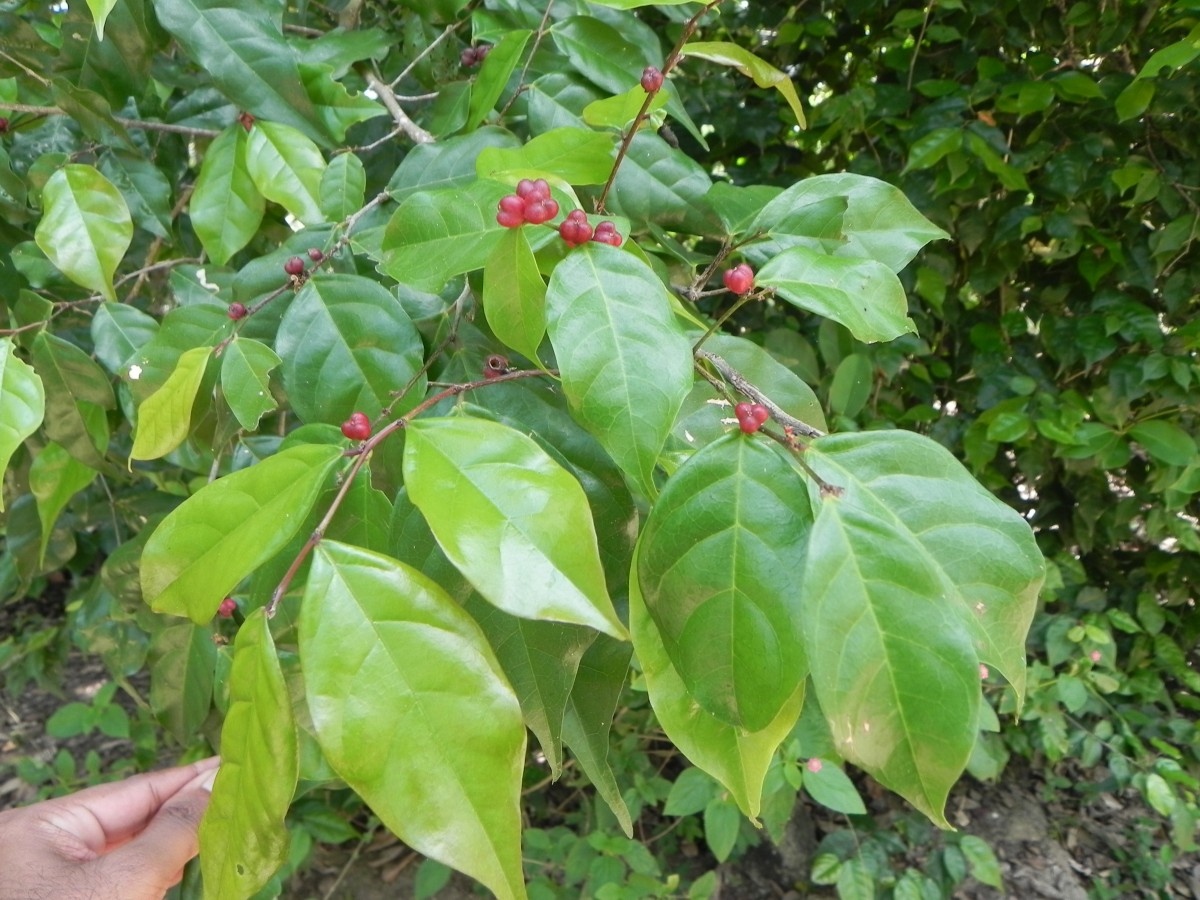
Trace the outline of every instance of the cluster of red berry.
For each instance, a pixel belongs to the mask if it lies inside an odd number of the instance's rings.
[[[468,47],[463,49],[460,54],[460,62],[463,67],[470,68],[480,64],[485,59],[492,49],[492,45],[483,44],[478,46]]]
[[[572,248],[591,241],[604,243],[617,248],[621,245],[622,239],[613,222],[606,220],[602,221],[593,229],[589,222],[585,213],[579,208],[570,212],[559,227],[559,234],[567,245]]]
[[[740,429],[747,434],[752,434],[758,431],[769,418],[770,414],[767,408],[759,404],[752,404],[744,402],[736,405],[734,410]]]
[[[518,184],[515,194],[507,195],[500,200],[497,221],[503,226],[509,228],[518,227],[524,223],[535,224],[542,224],[557,216],[560,205],[551,197],[548,183],[543,179],[532,180],[522,179]]]

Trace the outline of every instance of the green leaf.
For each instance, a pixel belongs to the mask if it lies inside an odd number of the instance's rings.
[[[128,207],[117,188],[93,167],[81,164],[69,164],[50,177],[42,192],[43,217],[36,228],[35,241],[45,254],[69,279],[112,300],[116,299],[113,276],[132,240],[133,226]]]
[[[602,634],[585,651],[565,713],[563,725],[563,739],[602,799],[606,802],[627,837],[633,837],[632,821],[609,760],[611,727],[617,704],[628,673],[632,647],[627,643],[614,640]]]
[[[373,417],[392,401],[391,392],[400,390],[422,369],[424,353],[421,337],[396,297],[376,281],[358,275],[319,275],[309,279],[287,309],[280,324],[275,350],[283,360],[282,378],[294,411],[305,423],[322,422],[339,425],[357,410]],[[425,375],[418,377],[409,395],[395,407],[401,413],[415,405],[425,391]]]
[[[325,145],[341,141],[342,136],[327,133],[301,78],[296,56],[281,33],[279,12],[265,5],[231,6],[221,0],[155,0],[154,11],[157,19],[176,39],[187,55],[199,65],[223,94],[237,107],[264,119],[300,130],[310,138]]]
[[[153,638],[150,649],[150,706],[163,723],[180,742],[187,744],[193,741],[200,727],[208,717],[212,703],[214,676],[218,651],[210,628],[186,622],[167,625]]]
[[[248,431],[255,430],[262,415],[276,408],[276,403],[270,389],[269,372],[281,363],[280,357],[266,345],[254,340],[239,337],[234,339],[225,349],[221,361],[221,387],[226,400],[241,426]]]
[[[974,835],[963,835],[960,839],[958,845],[967,861],[970,873],[976,880],[1002,891],[1003,885],[999,863],[990,845],[983,839]]]
[[[476,181],[464,187],[416,193],[403,202],[391,218],[383,237],[383,270],[387,275],[417,290],[437,292],[453,277],[483,267],[505,231],[496,221],[497,203],[510,189],[498,182]]]
[[[531,35],[531,31],[513,29],[505,32],[499,41],[494,44],[483,62],[475,79],[471,94],[467,126],[472,127],[481,122],[493,109],[503,93],[518,64]]]
[[[628,636],[608,597],[587,500],[579,483],[527,436],[504,425],[481,419],[459,418],[418,418],[407,426],[403,477],[411,500],[424,515],[445,554],[488,601],[515,616],[585,625],[623,640]]]
[[[608,198],[608,209],[611,214],[625,216],[633,222],[702,234],[712,233],[717,230],[716,223],[701,211],[704,198],[713,185],[712,179],[699,164],[655,134],[639,133],[633,140]]]
[[[442,188],[465,187],[476,180],[475,160],[486,147],[517,148],[521,146],[519,139],[509,132],[495,127],[483,127],[471,133],[428,144],[418,145],[406,154],[389,181],[386,189],[398,204],[414,193]]]
[[[705,808],[703,817],[705,841],[715,858],[720,862],[724,862],[732,852],[740,830],[742,818],[736,805],[725,798],[714,798]]]
[[[227,263],[231,256],[247,244],[258,230],[264,216],[265,202],[246,166],[248,136],[241,124],[236,123],[223,131],[212,143],[205,154],[189,205],[192,224],[206,252],[220,265]]]
[[[862,857],[856,856],[845,861],[839,870],[837,876],[836,884],[839,900],[874,900],[876,893],[875,881],[870,869]]]
[[[660,280],[646,264],[627,252],[593,243],[575,250],[554,268],[547,292],[548,329],[573,415],[595,436],[647,498],[656,494],[653,477],[658,458],[675,417],[692,384],[691,348],[672,312],[670,300]]]
[[[117,0],[87,0],[87,5],[93,17],[98,38],[103,41],[105,23],[109,15],[117,4]]]
[[[323,173],[319,189],[320,207],[326,219],[335,222],[340,222],[362,207],[365,201],[366,173],[361,160],[351,151],[334,156]]]
[[[789,462],[767,444],[736,431],[697,451],[669,480],[651,512],[642,536],[638,577],[644,599],[674,667],[699,705],[721,720],[752,732],[769,727],[806,677],[808,666],[793,596],[802,573],[805,545],[813,521],[805,486]]]
[[[243,578],[285,546],[299,528],[334,466],[341,460],[341,449],[333,446],[303,445],[284,451],[205,486],[169,514],[153,532],[143,551],[140,576],[144,598],[156,611],[188,616],[197,624],[211,621],[221,601]]]
[[[1151,806],[1161,815],[1165,817],[1170,816],[1178,802],[1175,795],[1164,778],[1157,773],[1151,773],[1147,776],[1145,791],[1146,797]]]
[[[100,171],[116,186],[124,198],[135,223],[156,236],[165,239],[170,238],[171,220],[171,188],[162,170],[149,161],[133,154],[118,151],[104,153],[99,160]]]
[[[961,128],[944,127],[935,129],[917,140],[909,147],[908,159],[901,174],[927,169],[937,164],[947,155],[960,149],[963,141],[963,132]]]
[[[684,45],[681,52],[686,57],[693,57],[735,68],[742,74],[753,79],[756,85],[761,88],[771,87],[779,91],[791,108],[800,128],[806,128],[806,120],[794,85],[788,75],[737,44],[725,42],[690,42]]]
[[[1149,80],[1134,80],[1117,96],[1114,106],[1120,123],[1139,117],[1145,112],[1154,96],[1156,89],[1156,82]]]
[[[829,390],[829,398],[830,408],[834,413],[853,418],[862,410],[870,396],[874,383],[874,372],[871,360],[866,354],[852,353],[841,360],[836,369]]]
[[[756,274],[757,286],[774,288],[778,294],[799,308],[816,313],[845,325],[856,338],[864,342],[888,341],[903,334],[916,332],[915,326],[907,314],[907,299],[899,279],[886,265],[871,259],[830,256],[803,246],[796,246],[777,254]]]
[[[631,125],[646,102],[647,96],[645,89],[638,85],[620,94],[591,102],[582,111],[583,121],[596,128],[609,127],[622,130]],[[651,115],[664,106],[670,93],[664,88],[655,93],[646,112]]]
[[[15,345],[10,337],[2,337],[0,341],[0,483],[14,451],[41,425],[45,407],[45,393],[41,379],[33,368],[14,355]],[[4,510],[2,490],[0,491],[0,511]]]
[[[316,548],[300,616],[299,641],[308,706],[322,750],[337,774],[359,794],[388,828],[415,850],[473,876],[504,900],[525,897],[520,848],[520,792],[525,752],[525,732],[519,705],[477,624],[435,584],[400,562],[328,540]]]
[[[39,552],[39,566],[44,562],[46,549],[53,531],[53,527],[60,513],[74,495],[88,486],[94,479],[98,472],[73,458],[61,445],[51,442],[35,455],[29,473],[29,484],[31,492],[37,500],[38,514],[42,525]]]
[[[730,793],[743,813],[754,821],[760,813],[763,784],[777,748],[789,734],[800,715],[804,700],[804,682],[800,684],[773,722],[763,730],[751,732],[729,725],[701,708],[692,697],[668,656],[661,637],[645,606],[636,575],[639,566],[636,561],[631,570],[629,590],[630,632],[655,714],[667,735],[693,764],[718,780]]]
[[[662,814],[672,816],[686,816],[701,812],[717,794],[718,784],[709,774],[699,767],[690,767],[681,772],[673,784],[663,807]]]
[[[836,199],[844,203],[844,211],[838,224],[836,244],[830,250],[834,256],[876,260],[898,273],[927,242],[949,238],[946,232],[930,223],[897,187],[875,178],[851,173],[841,173],[807,178],[787,189],[766,205],[747,231],[769,231],[777,238],[791,236],[822,238],[826,235],[804,226],[811,222],[810,207]]]
[[[149,396],[138,408],[138,414],[130,460],[148,460],[162,457],[179,447],[187,437],[190,429],[192,408],[204,376],[211,350],[207,347],[198,347],[187,351],[180,356],[177,366],[162,387]]]
[[[1169,465],[1185,466],[1197,460],[1197,446],[1193,437],[1173,422],[1165,420],[1151,420],[1133,425],[1128,434],[1143,447],[1155,461]]]
[[[305,90],[313,106],[315,119],[327,134],[331,135],[338,144],[344,143],[347,129],[354,124],[387,114],[386,109],[377,101],[363,94],[351,95],[343,84],[335,80],[329,66],[306,61],[299,64],[298,69]]]
[[[483,306],[488,325],[499,340],[532,361],[538,361],[537,351],[545,334],[546,326],[545,301],[546,289],[524,228],[506,229],[484,268]]]
[[[298,737],[289,693],[262,607],[250,614],[240,628],[234,646],[229,703],[220,738],[221,766],[199,831],[206,898],[249,897],[264,886],[289,857],[290,838],[284,819],[297,784],[299,769]]]
[[[36,336],[31,349],[31,359],[45,388],[45,430],[50,439],[62,444],[77,459],[99,470],[105,468],[104,455],[108,442],[108,430],[103,411],[115,407],[115,401],[109,379],[95,362],[77,346],[44,331]]]
[[[859,793],[845,772],[832,762],[827,760],[818,760],[822,764],[817,772],[806,768],[803,774],[803,787],[815,801],[832,810],[849,815],[864,815],[867,811]]]
[[[317,225],[326,220],[320,206],[320,189],[325,162],[320,150],[314,142],[296,128],[276,122],[259,121],[250,129],[245,150],[245,162],[246,170],[258,191],[267,199],[280,204],[297,219],[306,225]]]
[[[510,615],[484,600],[476,593],[464,606],[483,630],[518,698],[526,724],[537,737],[554,780],[561,776],[563,719],[582,656],[595,638],[595,632],[588,628],[555,622],[531,620]]]
[[[536,136],[519,148],[488,147],[481,151],[476,161],[476,171],[479,177],[500,180],[515,180],[524,177],[554,177],[575,185],[604,183],[609,176],[615,151],[612,137],[602,133],[574,127],[560,127]]]

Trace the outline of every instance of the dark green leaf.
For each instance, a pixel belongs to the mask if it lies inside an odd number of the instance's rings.
[[[219,265],[224,265],[232,255],[246,245],[257,231],[264,215],[265,202],[246,166],[247,133],[240,124],[235,123],[220,134],[209,147],[202,164],[189,205],[192,224],[206,251]]]

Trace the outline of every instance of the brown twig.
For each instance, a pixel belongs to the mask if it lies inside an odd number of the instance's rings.
[[[373,90],[390,114],[397,125],[409,139],[418,144],[432,143],[435,139],[432,134],[413,121],[404,111],[397,100],[392,88],[372,69],[368,69],[364,74],[369,87]]]
[[[216,137],[220,132],[209,129],[191,127],[151,121],[131,119],[114,115],[113,120],[125,127],[140,130],[156,131],[194,137]],[[64,116],[69,114],[59,107],[11,103],[4,103],[3,108],[10,111],[42,115],[49,115]]]
[[[718,355],[699,348],[695,353],[696,358],[712,365],[722,376],[731,385],[740,393],[766,408],[770,412],[773,419],[796,433],[809,438],[818,438],[824,436],[824,432],[796,418],[785,411],[754,385],[740,372]],[[701,369],[702,374],[708,375]]]

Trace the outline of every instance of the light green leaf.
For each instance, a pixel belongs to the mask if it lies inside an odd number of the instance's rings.
[[[1157,461],[1168,465],[1185,466],[1197,461],[1198,452],[1196,443],[1193,437],[1173,422],[1165,420],[1151,420],[1133,425],[1129,432],[1130,436],[1136,441]]]
[[[1147,109],[1156,92],[1156,83],[1151,80],[1134,80],[1119,94],[1114,104],[1119,122],[1124,122],[1141,116]]]
[[[189,616],[196,624],[211,621],[220,603],[241,580],[285,546],[300,527],[334,466],[341,460],[341,448],[327,445],[302,445],[284,451],[205,486],[168,515],[150,537],[143,552],[140,575],[144,598],[156,611]]]
[[[308,706],[321,748],[332,767],[370,806],[388,828],[415,850],[473,876],[504,900],[525,897],[520,848],[520,793],[525,754],[525,731],[519,705],[479,627],[449,596],[420,573],[392,559],[327,540],[316,548],[300,615],[299,642]]]
[[[583,109],[582,118],[587,124],[597,128],[606,127],[616,128],[622,130],[631,125],[645,103],[647,96],[645,89],[638,85],[623,93],[591,102]],[[656,92],[647,110],[649,116],[664,106],[670,93],[664,88]]]
[[[476,171],[480,178],[515,180],[522,177],[554,177],[575,185],[604,183],[610,172],[615,152],[613,137],[602,133],[574,127],[560,127],[539,135],[518,148],[487,147],[480,152],[476,162]]]
[[[545,297],[546,289],[524,228],[506,229],[484,268],[483,305],[488,325],[499,340],[532,361],[538,361],[537,351],[546,331]]]
[[[1151,772],[1146,779],[1145,794],[1151,806],[1162,816],[1170,816],[1178,802],[1175,795],[1164,778],[1156,772]]]
[[[53,531],[53,527],[60,513],[74,495],[88,486],[95,479],[96,471],[75,459],[61,445],[51,442],[34,457],[29,474],[30,490],[36,499],[39,517],[42,525],[39,552],[39,566],[44,562],[46,549]]]
[[[963,140],[963,132],[961,128],[944,127],[935,129],[912,143],[909,149],[908,159],[901,174],[911,171],[920,171],[931,167],[939,162],[947,155],[961,148]]]
[[[69,164],[55,172],[46,183],[42,193],[43,217],[35,232],[37,245],[55,265],[71,280],[112,300],[116,299],[113,276],[132,240],[133,224],[127,205],[117,188],[93,167],[81,164]]]
[[[282,378],[294,411],[305,423],[322,422],[339,425],[356,410],[373,417],[392,401],[391,392],[404,387],[421,369],[424,353],[421,337],[396,297],[375,280],[356,275],[340,274],[312,276],[292,301],[281,320],[275,349],[283,360]],[[413,407],[424,393],[426,378],[418,376],[411,392],[394,407],[399,414]]]
[[[497,203],[510,189],[501,183],[489,181],[475,181],[462,188],[450,188],[413,194],[400,205],[387,226],[382,243],[384,272],[392,278],[417,290],[437,292],[453,277],[483,267],[505,231],[496,221]]]
[[[829,760],[818,760],[822,764],[816,773],[807,767],[803,773],[803,787],[814,800],[829,809],[849,815],[862,815],[867,811],[859,794],[853,783],[841,768]]]
[[[117,0],[87,0],[87,5],[93,17],[98,38],[103,41],[105,23],[109,15],[117,3]]]
[[[343,84],[335,80],[330,67],[305,61],[299,64],[298,69],[305,90],[312,104],[315,119],[338,144],[344,143],[347,129],[354,124],[388,114],[381,103],[363,94],[351,95]]]
[[[755,280],[757,286],[774,288],[778,294],[799,308],[821,315],[845,325],[856,338],[864,342],[889,341],[902,334],[916,332],[915,326],[907,314],[907,298],[898,277],[886,266],[874,260],[832,256],[800,245],[776,254],[757,274]]]
[[[264,215],[265,202],[246,166],[248,136],[241,124],[236,123],[223,131],[212,143],[205,154],[189,205],[192,224],[206,252],[220,265],[224,265],[232,255],[245,246],[258,230]]]
[[[468,119],[466,125],[470,128],[480,123],[493,109],[506,88],[532,33],[527,30],[512,29],[507,31],[493,46],[483,62],[475,79],[471,94]]]
[[[999,863],[990,845],[983,839],[974,835],[963,835],[959,841],[959,847],[967,861],[971,875],[980,882],[1002,891],[1003,885]]]
[[[794,85],[788,75],[737,44],[725,42],[691,42],[684,45],[682,52],[685,57],[693,57],[735,68],[744,75],[753,79],[756,85],[761,88],[772,87],[779,91],[790,106],[800,128],[806,128],[806,120]]]
[[[328,221],[341,222],[363,206],[365,198],[366,174],[361,160],[352,152],[346,152],[333,157],[322,175],[319,191],[321,209]]]
[[[760,813],[763,784],[777,748],[788,735],[799,718],[804,701],[804,682],[800,684],[773,722],[759,732],[749,732],[726,723],[704,710],[695,702],[668,656],[661,637],[645,606],[636,575],[639,566],[636,559],[631,571],[629,590],[630,628],[633,644],[647,684],[648,694],[656,716],[667,735],[693,764],[721,782],[747,817],[755,821]]]
[[[488,601],[516,616],[585,625],[623,640],[628,636],[608,597],[587,499],[577,481],[543,451],[531,437],[489,420],[458,417],[444,419],[418,418],[407,426],[403,477],[412,502],[420,509],[447,557]]]
[[[220,743],[221,764],[200,829],[201,864],[206,898],[249,897],[259,890],[288,859],[290,839],[284,820],[297,783],[299,768],[298,736],[289,693],[262,607],[250,614],[237,633],[229,682],[229,706],[222,729]]]
[[[211,352],[209,347],[198,347],[187,351],[180,356],[176,367],[165,383],[138,406],[138,416],[130,459],[147,460],[160,458],[180,446],[187,437],[190,428],[192,408],[199,390]]]
[[[718,797],[710,801],[705,808],[703,817],[705,841],[715,858],[720,862],[724,862],[730,855],[736,842],[742,819],[737,808],[728,798]]]
[[[153,711],[173,735],[182,743],[190,743],[209,714],[212,703],[214,675],[218,653],[211,628],[184,622],[166,626],[154,636],[149,650],[150,666],[150,704]]]
[[[622,250],[592,243],[575,250],[554,268],[547,292],[548,331],[555,350],[565,393],[574,416],[593,434],[646,497],[655,496],[654,471],[671,426],[693,382],[691,348],[675,318],[663,284],[646,264]]]
[[[632,820],[609,760],[610,732],[617,704],[629,669],[632,646],[600,634],[584,654],[566,710],[563,725],[563,739],[600,796],[610,808],[627,837],[633,837]]]
[[[291,126],[276,122],[258,121],[249,131],[245,154],[246,169],[257,190],[267,199],[280,204],[297,219],[306,225],[317,225],[326,220],[320,206],[320,185],[326,164],[318,146],[304,134]]]
[[[266,345],[256,341],[239,337],[232,341],[225,349],[221,362],[221,385],[224,396],[239,423],[248,431],[256,429],[261,416],[277,407],[270,389],[269,372],[281,363],[280,357]]]
[[[2,337],[0,341],[0,484],[12,455],[25,439],[35,432],[42,422],[45,405],[45,393],[42,381],[33,368],[14,355],[15,345],[11,337]],[[0,491],[0,511],[4,510],[2,490]]]

